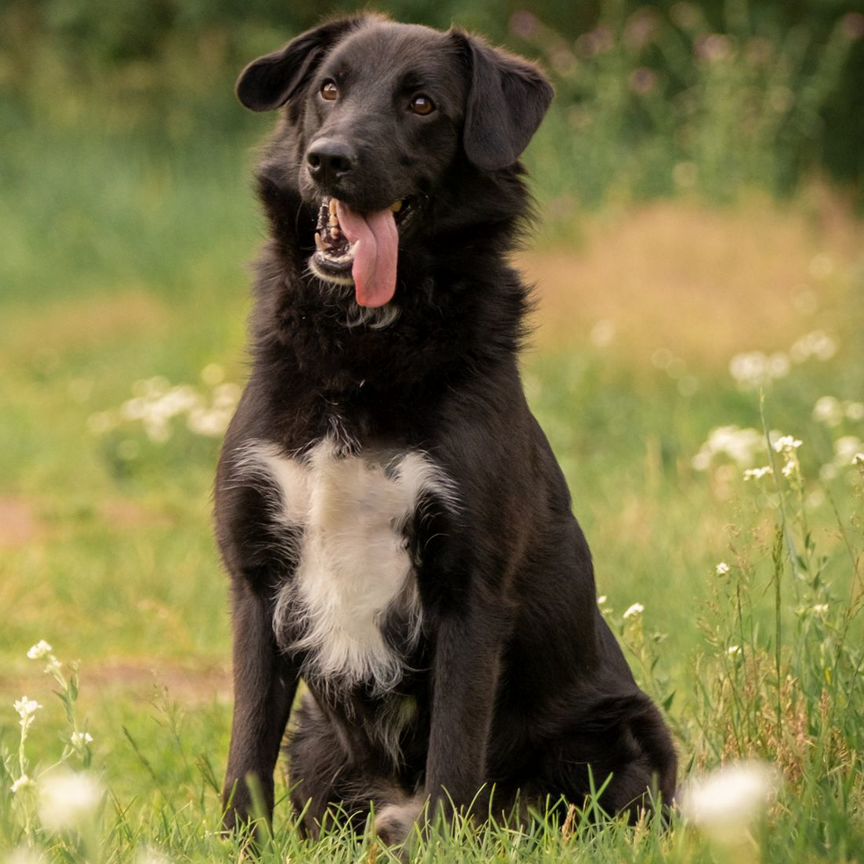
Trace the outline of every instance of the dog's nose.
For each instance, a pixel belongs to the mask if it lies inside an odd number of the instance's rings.
[[[345,141],[324,138],[317,141],[312,144],[307,152],[306,157],[311,175],[315,181],[325,184],[337,181],[352,171],[356,163],[356,155],[350,146]]]

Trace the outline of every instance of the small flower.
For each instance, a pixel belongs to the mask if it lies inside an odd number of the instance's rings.
[[[103,788],[98,779],[92,775],[84,773],[75,773],[59,770],[45,776],[41,784],[39,800],[39,816],[44,827],[52,831],[59,831],[79,826],[93,816],[101,803],[103,796]]]
[[[716,565],[715,570],[715,574],[718,576],[724,576],[730,574],[730,566],[725,562],[721,562]]]
[[[25,696],[15,702],[13,706],[20,718],[22,722],[28,720],[43,706],[36,701]]]
[[[27,651],[27,657],[32,660],[41,659],[50,654],[53,649],[51,645],[44,640],[40,640]]]
[[[758,468],[746,469],[743,473],[744,481],[754,479],[758,480],[773,474],[773,469],[769,466],[763,466]]]
[[[736,645],[730,645],[727,650],[727,655],[733,656],[741,654],[741,650],[740,646]]]
[[[644,606],[638,602],[631,605],[623,614],[623,618],[627,619],[641,615],[644,611]]]
[[[158,850],[151,847],[145,847],[137,852],[134,860],[134,864],[170,864],[170,859]]]
[[[794,438],[794,436],[788,435],[783,435],[776,439],[772,445],[776,453],[791,453],[793,452],[802,446],[802,441]]]
[[[791,459],[782,467],[782,472],[783,476],[788,478],[795,474],[798,466],[796,460]]]
[[[75,731],[70,737],[70,742],[73,747],[79,750],[83,749],[86,746],[93,743],[93,737],[88,732]]]
[[[21,789],[35,785],[33,780],[27,774],[22,774],[18,779],[14,781],[9,790],[14,794],[17,794]]]
[[[62,663],[53,655],[49,655],[44,671],[47,674],[55,674],[62,671]]]
[[[829,604],[825,603],[816,604],[811,608],[814,614],[820,617],[824,617],[828,613],[829,609]]]
[[[828,426],[837,426],[842,422],[844,413],[843,403],[834,396],[827,395],[819,398],[814,405],[812,412],[813,419]]]
[[[4,864],[44,864],[45,860],[44,856],[38,851],[30,847],[23,846],[11,851],[4,859]]]
[[[706,776],[693,778],[686,784],[679,800],[680,810],[685,819],[718,841],[734,842],[743,836],[752,822],[760,815],[776,795],[780,782],[778,772],[769,764],[757,762],[742,762],[724,766]]]

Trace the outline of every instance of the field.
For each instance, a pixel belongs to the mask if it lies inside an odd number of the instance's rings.
[[[862,600],[864,469],[864,228],[820,185],[780,205],[755,194],[718,209],[686,197],[570,212],[541,187],[542,227],[520,259],[540,301],[524,366],[525,389],[570,481],[575,509],[593,547],[602,608],[625,645],[641,685],[665,707],[681,750],[682,780],[743,758],[772,764],[780,777],[762,815],[744,816],[721,838],[675,815],[672,826],[540,821],[525,833],[503,827],[436,833],[416,851],[422,861],[864,861],[864,722]],[[250,135],[206,138],[195,146],[23,129],[5,140],[0,217],[0,553],[0,847],[12,861],[231,861],[242,856],[242,840],[220,838],[218,790],[226,756],[230,702],[228,592],[210,533],[211,483],[222,429],[246,371],[247,266],[263,233],[250,190],[251,144],[266,126]],[[317,846],[299,841],[283,804],[262,859],[283,862],[396,860],[370,838],[348,838],[335,831]],[[45,815],[46,770],[62,758],[108,790],[101,806],[68,813],[72,830]]]

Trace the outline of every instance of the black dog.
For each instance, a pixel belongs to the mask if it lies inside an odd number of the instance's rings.
[[[600,803],[609,811],[638,811],[653,786],[667,803],[674,795],[676,756],[660,714],[636,685],[616,641],[597,609],[591,559],[559,467],[523,396],[517,363],[527,290],[507,261],[530,207],[519,159],[552,99],[551,87],[537,68],[458,31],[446,33],[365,16],[325,24],[249,65],[238,81],[238,98],[252,110],[286,109],[257,177],[272,234],[259,264],[252,332],[253,372],[226,440],[217,483],[218,539],[233,582],[235,708],[225,794],[228,825],[251,810],[247,777],[256,776],[272,809],[274,768],[300,678],[308,685],[289,748],[293,801],[313,836],[332,807],[362,826],[374,803],[378,830],[389,842],[405,840],[424,804],[483,813],[496,812],[559,800],[577,803],[608,781]]]

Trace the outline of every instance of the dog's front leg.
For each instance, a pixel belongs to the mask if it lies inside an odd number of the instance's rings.
[[[433,819],[440,812],[447,818],[460,811],[481,814],[486,812],[489,793],[487,782],[487,751],[498,682],[503,627],[500,615],[491,609],[468,604],[472,608],[450,612],[440,623],[436,641],[430,738],[423,792],[407,802],[384,807],[376,820],[376,831],[387,843],[396,844],[406,841],[419,818]]]
[[[255,592],[244,579],[235,583],[233,602],[234,648],[233,656],[234,704],[231,741],[226,779],[223,793],[224,825],[227,830],[253,815],[253,797],[249,782],[259,785],[267,817],[271,818],[274,801],[274,770],[297,685],[297,675],[278,650],[272,627],[271,611],[264,598]]]

